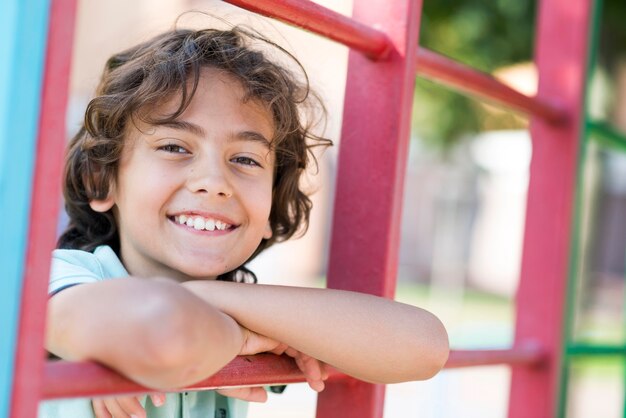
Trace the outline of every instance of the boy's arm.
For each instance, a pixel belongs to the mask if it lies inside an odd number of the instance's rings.
[[[53,296],[48,303],[46,347],[50,352],[68,360],[92,360],[105,364],[133,380],[151,388],[168,388],[181,387],[195,382],[218,371],[239,353],[245,339],[241,328],[234,320],[171,280],[129,278],[73,286]]]
[[[188,281],[182,285],[233,318],[244,327],[284,343],[362,380],[379,383],[389,383],[430,378],[440,370],[446,362],[449,351],[447,333],[439,320],[427,311],[379,297],[353,292],[325,289],[316,289],[280,286],[256,285],[211,281]]]

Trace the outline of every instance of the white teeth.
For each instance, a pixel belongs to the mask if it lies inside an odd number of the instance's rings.
[[[182,215],[178,215],[174,217],[175,222],[181,225],[185,225],[189,227],[193,228],[197,230],[204,230],[211,231],[218,230],[223,231],[229,228],[231,225],[218,220],[196,216],[197,217]]]
[[[205,227],[205,222],[203,218],[197,217],[196,217],[193,222],[193,225],[194,229],[199,230],[203,230]]]

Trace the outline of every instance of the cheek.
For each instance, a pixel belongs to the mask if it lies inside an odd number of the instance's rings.
[[[128,208],[143,214],[148,210],[152,211],[161,204],[166,200],[171,192],[174,176],[167,173],[162,170],[155,170],[147,167],[143,170],[136,170],[128,171],[123,179],[123,200]]]
[[[272,191],[271,187],[258,187],[258,186],[250,190],[250,193],[247,193],[247,199],[249,208],[254,214],[255,219],[266,223],[269,217],[272,207]]]

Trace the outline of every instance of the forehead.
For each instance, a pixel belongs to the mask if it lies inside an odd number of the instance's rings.
[[[252,130],[257,131],[266,138],[271,141],[274,136],[275,125],[273,115],[267,104],[258,99],[249,97],[241,81],[224,71],[213,68],[203,68],[200,72],[197,86],[192,99],[182,114],[176,119],[195,123],[206,122],[210,124],[219,123],[220,127],[238,130]],[[160,104],[151,109],[157,119],[164,118],[175,113],[181,105],[182,93],[179,91]],[[187,91],[192,92],[192,82],[188,80]]]

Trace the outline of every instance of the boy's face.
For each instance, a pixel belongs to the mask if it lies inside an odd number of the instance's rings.
[[[106,200],[91,201],[91,207],[98,212],[113,208],[119,228],[122,261],[132,275],[152,277],[163,276],[179,280],[214,278],[243,264],[255,250],[262,239],[272,237],[269,224],[275,156],[269,145],[274,133],[272,116],[266,108],[254,101],[243,102],[243,88],[235,79],[214,69],[204,69],[195,95],[189,106],[174,124],[153,126],[140,122],[130,126],[119,165],[117,181]],[[178,106],[180,97],[175,97],[155,110],[161,116],[172,113]]]

